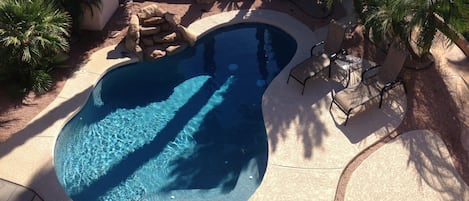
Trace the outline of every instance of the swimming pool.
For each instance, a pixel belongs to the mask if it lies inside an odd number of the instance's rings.
[[[267,142],[261,108],[262,94],[269,83],[292,58],[296,50],[296,41],[282,30],[269,25],[254,23],[244,23],[218,29],[202,37],[195,46],[179,54],[153,62],[142,62],[128,65],[111,70],[97,83],[85,105],[63,128],[57,140],[54,159],[57,177],[69,196],[76,201],[91,200],[247,200],[261,182],[265,170],[267,158]]]

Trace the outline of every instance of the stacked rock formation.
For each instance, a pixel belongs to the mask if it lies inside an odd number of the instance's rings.
[[[194,46],[197,37],[185,27],[181,25],[179,16],[165,11],[160,8],[155,4],[152,4],[141,9],[136,15],[132,15],[130,19],[128,32],[125,41],[125,45],[127,50],[138,55],[142,60],[142,53],[143,55],[143,59],[150,60],[158,59],[167,55],[172,55],[183,50],[189,46]]]

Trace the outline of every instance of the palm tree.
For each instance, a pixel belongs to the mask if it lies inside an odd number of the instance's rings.
[[[51,3],[46,3],[42,0],[3,0],[0,4],[0,58],[0,69],[9,79],[18,81],[27,91],[32,90],[38,93],[43,93],[51,87],[51,78],[49,74],[51,68],[51,62],[55,61],[58,55],[68,50],[69,47],[67,39],[69,35],[70,19],[67,14],[58,10]]]
[[[463,0],[409,0],[395,1],[389,0],[385,1],[377,0],[365,0],[361,1],[355,0],[355,4],[360,16],[364,22],[366,32],[372,37],[372,40],[385,47],[396,38],[405,45],[411,54],[412,58],[421,58],[429,53],[434,38],[438,29],[453,40],[455,36],[450,30],[450,25],[446,22],[451,22],[459,26],[468,26],[467,20],[469,20],[469,4]],[[446,23],[439,23],[441,18]]]

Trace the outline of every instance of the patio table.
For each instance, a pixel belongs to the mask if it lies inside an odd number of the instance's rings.
[[[361,80],[361,75],[363,71],[363,70],[367,69],[376,65],[376,63],[365,59],[363,59],[354,55],[341,55],[343,56],[339,56],[335,61],[334,59],[333,65],[346,72],[346,77],[347,81],[345,86],[346,88],[350,85],[354,85],[359,83]]]

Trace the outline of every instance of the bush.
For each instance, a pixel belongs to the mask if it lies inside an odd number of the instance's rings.
[[[68,41],[70,22],[70,17],[64,12],[58,10],[53,4],[47,3],[42,0],[3,0],[0,3],[0,56],[2,59],[0,61],[0,77],[24,89],[23,91],[28,91],[32,90],[37,93],[41,94],[49,90],[52,85],[52,79],[48,72],[53,68],[52,64],[56,61],[57,56],[62,54],[69,49]]]

